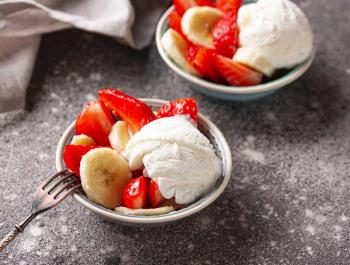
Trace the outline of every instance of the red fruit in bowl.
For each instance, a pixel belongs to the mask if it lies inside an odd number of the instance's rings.
[[[200,6],[210,6],[215,7],[215,3],[211,0],[196,0],[197,5]]]
[[[140,177],[132,179],[126,186],[123,191],[122,204],[124,206],[131,209],[138,209],[142,208],[146,205],[147,201],[148,185],[148,181],[146,177],[144,176],[140,176]]]
[[[162,195],[156,182],[152,180],[150,180],[148,189],[149,199],[150,202],[152,207],[155,208],[156,208],[160,205],[166,200]]]
[[[188,59],[192,66],[206,78],[212,81],[219,83],[223,81],[223,79],[221,75],[217,69],[216,68],[214,60],[215,54],[215,53],[212,49],[208,49],[203,47],[200,47],[193,45],[189,47],[188,54]]]
[[[146,104],[141,101],[122,92],[116,89],[112,88],[102,89],[98,93],[102,101],[113,111],[124,121],[130,126],[134,133],[138,131],[145,125],[155,119],[155,116],[150,107]]]
[[[173,4],[175,8],[175,9],[180,16],[182,16],[186,11],[188,9],[195,6],[212,6],[215,4],[210,0],[173,0]]]
[[[217,7],[220,9],[224,12],[235,12],[233,13],[237,14],[239,9],[242,4],[242,0],[217,0]]]
[[[71,171],[77,176],[80,177],[80,171],[79,173],[80,166],[80,162],[83,156],[88,152],[93,149],[98,148],[97,146],[92,146],[72,145],[67,145],[64,147],[63,158],[64,162],[67,168]]]
[[[158,118],[169,117],[177,115],[188,115],[193,121],[197,122],[198,120],[198,114],[197,105],[195,99],[191,98],[183,98],[181,99],[177,99],[168,103],[163,105],[158,111],[157,116]]]
[[[193,44],[194,45],[190,45],[187,50],[187,58],[189,62],[195,61],[194,60],[197,54],[201,47]]]
[[[217,68],[224,77],[228,83],[234,86],[248,86],[257,85],[261,83],[262,79],[262,74],[251,69],[239,63],[232,61],[232,59],[227,58],[220,55],[215,56],[215,61]]]
[[[236,24],[236,15],[232,11],[223,15],[220,19],[214,26],[212,32],[214,47],[215,52],[226,57],[232,58],[237,49],[238,45],[238,36],[239,32],[238,28]]]
[[[169,27],[173,29],[179,33],[179,34],[183,35],[181,27],[181,18],[179,14],[178,14],[176,10],[175,10],[170,13],[168,18],[169,20]]]
[[[192,7],[197,6],[197,4],[195,0],[173,0],[173,4],[177,12],[181,17],[186,11],[186,10]]]
[[[113,118],[111,113],[106,106],[101,100],[97,100],[99,101],[95,101],[87,103],[80,114],[76,120],[75,127],[75,131],[77,135],[84,134],[90,137],[95,141],[97,145],[104,146],[110,146],[108,136],[110,132],[112,126],[115,122]]]

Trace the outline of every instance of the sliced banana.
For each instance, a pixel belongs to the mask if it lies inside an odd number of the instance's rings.
[[[217,21],[219,20],[222,15],[222,11],[216,8],[205,6],[201,7],[193,7],[187,10],[183,16],[181,22],[181,27],[183,32],[189,40],[198,45],[208,48],[214,48],[212,34],[212,30]]]
[[[112,127],[109,136],[109,141],[113,149],[114,149],[120,152],[124,151],[126,144],[129,142],[130,138],[128,127],[127,123],[123,121],[117,121]]]
[[[270,77],[273,73],[274,69],[272,65],[268,59],[261,54],[258,50],[252,48],[244,47],[240,47],[236,52],[233,58],[233,61],[243,64],[266,75]]]
[[[165,214],[171,212],[175,210],[174,207],[170,206],[158,207],[159,208],[141,209],[132,209],[125,207],[119,206],[121,207],[117,207],[114,209],[115,211],[130,215],[139,215],[148,216]]]
[[[78,135],[74,135],[72,140],[71,143],[73,145],[79,145],[88,146],[92,146],[96,145],[94,140],[90,137],[86,135],[82,134]]]
[[[107,208],[113,209],[121,204],[122,193],[125,186],[131,178],[131,172],[127,160],[120,155],[115,150],[108,148],[97,148],[89,151],[87,154],[83,156],[80,165],[80,171],[82,187],[90,200]]]
[[[177,64],[186,71],[190,73],[195,75],[200,76],[199,72],[193,68],[186,58],[186,53],[188,46],[186,42],[181,35],[174,30],[172,29],[168,29],[162,37],[161,41],[161,45],[170,58]]]

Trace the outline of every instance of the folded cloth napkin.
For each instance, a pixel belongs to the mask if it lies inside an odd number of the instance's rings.
[[[88,31],[107,35],[115,38],[120,42],[128,45],[136,49],[142,49],[151,42],[157,20],[170,1],[158,0],[61,0],[0,0],[0,113],[23,108],[25,104],[25,94],[32,72],[41,38],[41,34],[54,31],[73,27]]]

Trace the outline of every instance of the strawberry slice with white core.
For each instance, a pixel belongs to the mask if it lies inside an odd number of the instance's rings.
[[[179,115],[184,115],[188,117],[196,124],[197,124],[198,120],[198,113],[196,100],[192,98],[180,98],[182,99],[177,99],[161,106],[157,113],[157,118],[169,117]]]
[[[87,103],[81,113],[76,120],[75,127],[75,133],[78,135],[82,134],[86,135],[90,137],[95,141],[97,145],[104,146],[110,146],[108,136],[110,132],[111,128],[115,121],[114,120],[111,113],[107,108],[104,103],[100,100]]]
[[[145,176],[140,176],[140,177],[132,179],[126,186],[124,189],[123,194],[122,205],[128,208],[133,209],[139,209],[145,207],[147,202],[148,186],[148,180]]]
[[[142,127],[155,119],[155,116],[151,109],[148,105],[136,98],[130,96],[116,89],[112,88],[105,89],[101,89],[98,93],[102,101],[113,111],[124,121],[128,123],[134,133],[140,130]]]
[[[235,62],[231,59],[224,57],[218,54],[215,58],[216,67],[229,84],[233,86],[251,86],[260,84],[262,80],[262,73],[256,71],[239,63]]]

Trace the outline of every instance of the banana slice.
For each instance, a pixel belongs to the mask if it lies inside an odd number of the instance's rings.
[[[92,146],[96,145],[94,140],[90,137],[86,135],[82,134],[78,135],[73,136],[73,138],[71,142],[72,145],[79,145],[88,146]]]
[[[89,151],[87,154],[83,156],[80,165],[80,171],[82,187],[90,200],[107,208],[113,209],[121,204],[122,193],[125,186],[131,178],[131,172],[127,160],[120,155],[115,150],[108,148],[97,148]]]
[[[195,75],[200,76],[199,72],[193,68],[186,58],[186,53],[188,46],[186,42],[181,35],[172,29],[168,29],[162,37],[161,41],[161,45],[170,58],[177,64],[186,71],[190,73]]]
[[[121,207],[117,207],[113,210],[126,214],[133,215],[141,215],[145,216],[160,215],[165,214],[171,212],[175,210],[174,207],[170,206],[158,207],[159,208],[141,209],[132,209],[125,207],[119,206]]]
[[[244,47],[240,47],[236,52],[232,60],[242,64],[243,64],[266,75],[270,77],[273,73],[274,69],[272,65],[268,59],[262,55],[261,55],[259,51],[252,48]]]
[[[109,140],[112,147],[114,149],[120,152],[124,151],[126,145],[130,139],[130,137],[127,123],[123,121],[118,121],[112,126],[111,131],[109,135]]]
[[[183,32],[189,40],[195,44],[200,45],[207,48],[214,48],[212,34],[211,35],[212,29],[217,21],[219,20],[222,15],[222,13],[219,9],[211,7],[204,6],[202,7],[193,7],[187,10],[183,16],[181,22],[181,27]]]

